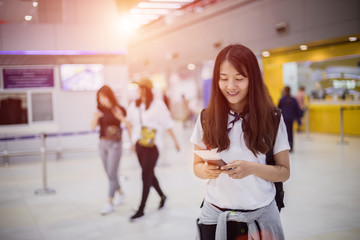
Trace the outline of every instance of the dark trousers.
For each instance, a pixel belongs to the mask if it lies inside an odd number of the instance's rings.
[[[293,121],[295,120],[284,119],[285,124],[286,126],[288,138],[289,143],[290,147],[290,151],[293,150]]]
[[[248,238],[248,228],[247,223],[231,221],[227,221],[227,240],[247,240]],[[199,224],[201,240],[215,240],[216,225],[211,225]]]
[[[136,152],[140,165],[142,169],[142,180],[143,186],[141,204],[140,202],[139,210],[143,211],[145,207],[146,203],[150,190],[150,189],[152,185],[160,196],[164,196],[164,195],[159,185],[159,183],[155,175],[154,169],[159,156],[159,154],[158,150],[156,146],[150,148],[141,146],[137,142],[136,147]]]

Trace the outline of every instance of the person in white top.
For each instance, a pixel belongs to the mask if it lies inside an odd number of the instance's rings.
[[[144,210],[151,186],[153,186],[161,198],[159,206],[159,209],[163,208],[166,200],[166,196],[163,192],[155,175],[154,169],[159,156],[159,153],[157,145],[162,144],[162,136],[161,132],[164,128],[170,134],[175,144],[175,148],[179,151],[180,149],[176,138],[172,129],[173,123],[170,113],[164,102],[160,100],[155,99],[152,90],[153,85],[150,79],[144,78],[138,82],[139,90],[138,89],[139,98],[128,107],[128,119],[132,126],[132,138],[140,165],[142,169],[142,180],[143,186],[141,202],[137,211],[130,219],[132,221],[141,217],[144,215]]]
[[[244,46],[238,44],[228,46],[221,50],[216,59],[214,67],[210,103],[197,120],[190,142],[194,144],[194,150],[213,150],[227,165],[221,166],[209,164],[199,156],[194,154],[193,170],[195,175],[201,179],[208,179],[205,196],[198,223],[198,239],[232,239],[249,236],[253,237],[261,235],[263,239],[284,239],[280,218],[279,211],[274,200],[275,192],[274,182],[284,182],[290,177],[289,154],[289,148],[286,129],[282,116],[276,115],[276,112],[280,113],[275,107],[264,83],[256,57],[251,50]],[[266,165],[266,153],[272,149],[275,165]]]

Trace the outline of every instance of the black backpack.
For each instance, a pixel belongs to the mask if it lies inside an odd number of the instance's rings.
[[[280,213],[281,209],[281,208],[285,207],[284,202],[284,197],[283,182],[274,182],[274,183],[276,190],[275,200],[279,211]],[[269,165],[275,165],[275,161],[273,153],[273,149],[274,143],[270,144],[271,148],[270,149],[266,154],[266,164]],[[280,123],[281,115],[281,111],[282,110],[275,108],[274,112],[275,116],[275,126],[276,126],[275,130],[275,135],[274,142],[275,140],[277,135],[279,123]]]
[[[284,197],[283,182],[274,182],[274,183],[276,190],[275,200],[279,211],[279,213],[284,206],[285,208],[284,201]],[[273,153],[273,148],[274,142],[271,144],[268,144],[272,147],[270,149],[266,154],[266,164],[269,165],[275,165],[275,161]],[[274,140],[275,141],[281,117],[281,110],[277,108],[274,109],[276,132],[275,130],[275,136]],[[203,124],[204,119],[203,117],[205,109],[204,108],[201,112],[201,120]]]

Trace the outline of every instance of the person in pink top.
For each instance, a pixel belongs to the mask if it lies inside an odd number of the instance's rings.
[[[300,86],[298,92],[295,97],[301,110],[304,112],[305,110],[305,103],[304,105],[305,97],[305,88],[304,86]],[[297,118],[298,128],[298,132],[301,131],[302,121],[302,117],[298,117],[300,118]]]

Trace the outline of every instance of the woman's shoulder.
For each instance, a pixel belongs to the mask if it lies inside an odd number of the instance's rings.
[[[150,107],[161,108],[165,108],[163,107],[167,108],[165,102],[163,100],[157,99],[155,98],[150,105]]]
[[[281,109],[275,106],[273,106],[272,109],[273,114],[276,116],[280,114],[281,116]]]

